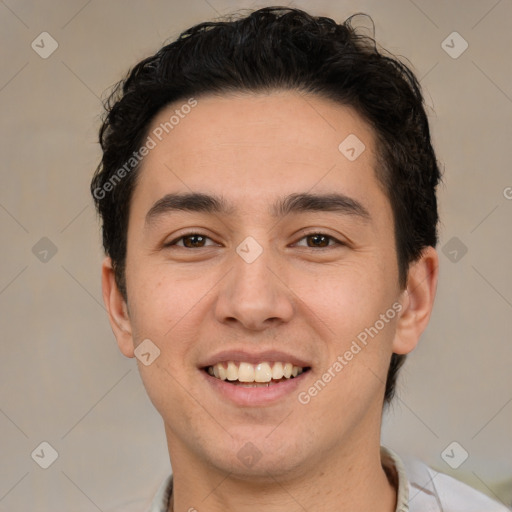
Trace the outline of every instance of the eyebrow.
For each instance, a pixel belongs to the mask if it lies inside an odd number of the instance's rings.
[[[368,211],[359,201],[340,193],[321,194],[301,193],[295,193],[280,199],[270,208],[270,215],[276,218],[296,213],[313,212],[333,212],[345,215],[355,216],[365,221],[369,221],[371,217]],[[212,214],[232,215],[236,209],[228,203],[224,197],[202,193],[174,193],[166,195],[154,203],[146,215],[145,223],[149,224],[162,215],[178,211],[197,212]]]

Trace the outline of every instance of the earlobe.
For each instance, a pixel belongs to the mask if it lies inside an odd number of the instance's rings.
[[[119,289],[115,280],[115,274],[110,257],[106,257],[103,262],[102,267],[102,283],[103,299],[108,312],[110,323],[120,349],[123,354],[128,357],[134,357],[134,348],[131,324],[127,305]]]
[[[420,258],[409,266],[407,286],[403,293],[402,310],[397,322],[396,333],[393,345],[393,352],[399,354],[407,354],[415,348],[421,335],[427,326],[433,307],[436,292],[438,276],[438,258],[437,251],[432,247],[426,247]]]

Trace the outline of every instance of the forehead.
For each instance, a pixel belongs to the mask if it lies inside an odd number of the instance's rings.
[[[176,102],[159,112],[150,125],[148,134],[153,146],[142,162],[135,195],[152,203],[166,193],[175,192],[207,191],[225,196],[231,194],[241,207],[258,204],[278,195],[310,191],[326,193],[338,190],[347,195],[358,195],[361,200],[381,189],[374,171],[376,161],[374,135],[367,123],[351,108],[320,97],[289,91],[264,94],[243,93],[218,96],[211,95]]]

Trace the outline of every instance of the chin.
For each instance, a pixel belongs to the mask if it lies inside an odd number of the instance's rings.
[[[264,483],[275,478],[280,478],[288,476],[299,476],[308,465],[303,463],[307,457],[306,443],[298,442],[289,431],[286,436],[279,436],[274,433],[269,435],[268,427],[261,436],[253,430],[252,435],[235,437],[230,444],[222,449],[208,454],[211,463],[222,471],[231,473],[230,478]]]
[[[273,482],[301,476],[304,472],[301,464],[297,461],[285,460],[275,457],[270,458],[263,455],[260,460],[250,467],[242,463],[236,458],[230,460],[225,462],[223,470],[230,473],[230,478],[235,480],[246,481],[256,484],[260,484],[265,485]]]

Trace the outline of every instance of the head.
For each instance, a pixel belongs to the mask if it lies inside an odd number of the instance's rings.
[[[358,34],[348,19],[343,25],[292,8],[263,8],[243,18],[197,25],[134,67],[111,95],[100,134],[103,157],[90,186],[102,223],[104,248],[108,258],[104,266],[104,293],[118,342],[126,356],[149,337],[164,355],[141,372],[151,398],[166,420],[166,411],[182,409],[181,425],[168,426],[177,436],[196,420],[181,398],[166,400],[156,387],[176,386],[180,366],[194,361],[206,368],[212,361],[201,357],[244,345],[293,351],[296,339],[299,361],[318,370],[317,381],[330,367],[332,383],[308,407],[317,407],[316,413],[337,397],[337,384],[352,395],[366,383],[369,367],[375,380],[357,406],[349,398],[345,404],[355,409],[347,432],[365,417],[365,407],[389,402],[393,397],[398,369],[426,326],[435,292],[437,225],[436,187],[440,178],[419,85],[409,67],[378,49],[373,39]],[[231,438],[242,441],[250,426],[260,421],[268,430],[267,408],[241,412]],[[337,355],[352,350],[362,364],[349,363],[338,371],[332,369]],[[249,237],[249,245],[241,246],[259,256],[249,263],[242,259],[239,244]],[[203,393],[202,388],[190,382],[189,393]],[[225,417],[236,424],[235,413],[227,408]],[[178,237],[197,232],[194,236],[175,244]],[[308,246],[295,245],[301,233]],[[196,438],[204,435],[197,426]]]

